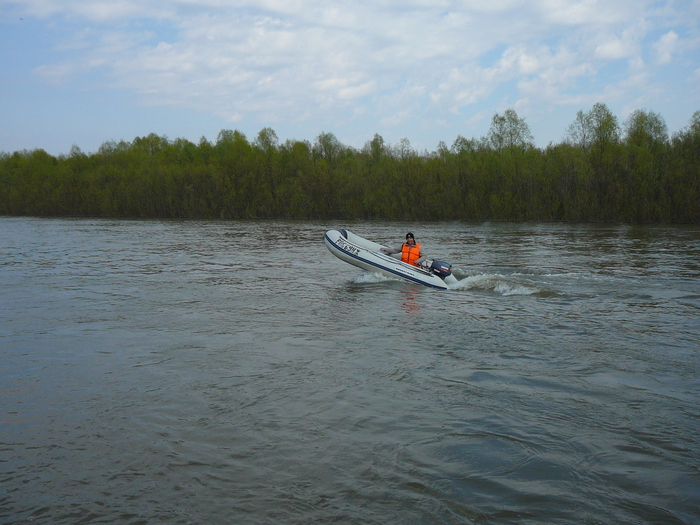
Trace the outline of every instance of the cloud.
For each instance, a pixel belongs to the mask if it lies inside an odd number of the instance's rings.
[[[80,0],[9,0],[9,3],[19,4],[27,15],[43,19],[60,16],[100,23],[112,23],[118,20],[141,18],[145,17],[152,18],[160,18],[167,12],[172,15],[173,11],[167,8],[167,2],[140,2],[132,0],[94,0],[90,1]]]
[[[137,92],[146,104],[194,108],[228,120],[318,121],[328,129],[336,121],[371,117],[388,126],[399,126],[432,116],[436,123],[461,114],[465,123],[483,108],[476,107],[507,88],[506,102],[527,101],[527,107],[575,104],[583,99],[582,89],[595,90],[587,96],[626,92],[634,88],[629,79],[648,78],[650,66],[641,57],[655,54],[654,64],[669,64],[682,50],[679,30],[667,26],[682,18],[677,11],[659,12],[653,0],[509,0],[452,2],[444,0],[357,0],[351,3],[329,3],[318,0],[49,0],[15,0],[25,12],[63,29],[64,39],[55,43],[56,60],[49,58],[34,72],[53,82],[79,82],[82,74],[99,73],[110,87]],[[622,59],[637,65],[615,79],[603,79],[601,71]],[[653,43],[649,37],[665,25],[667,32]]]
[[[672,60],[672,56],[678,47],[679,37],[675,31],[671,30],[660,38],[658,42],[654,46],[656,53],[656,59],[658,64],[667,64]]]

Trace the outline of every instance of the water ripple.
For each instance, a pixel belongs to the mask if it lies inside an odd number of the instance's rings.
[[[459,284],[444,292],[364,273],[332,257],[323,244],[323,232],[339,225],[322,222],[125,221],[0,218],[0,522],[9,523],[356,523],[576,524],[581,523],[699,523],[700,519],[698,463],[700,426],[699,282],[700,231],[694,227],[625,227],[612,225],[418,224],[412,228],[434,255],[453,263]],[[388,245],[400,238],[406,224],[373,222],[347,226]]]

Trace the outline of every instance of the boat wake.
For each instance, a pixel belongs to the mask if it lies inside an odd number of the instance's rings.
[[[552,292],[541,284],[525,279],[520,279],[513,276],[507,276],[499,274],[478,274],[459,279],[457,283],[450,285],[450,290],[475,290],[492,291],[504,296],[519,295],[529,295],[548,294]]]
[[[508,276],[500,274],[479,274],[461,278],[455,283],[449,285],[449,290],[458,291],[488,291],[505,296],[551,295],[554,291],[542,283],[537,283],[528,279],[521,275],[515,276]],[[387,276],[373,272],[362,272],[351,281],[356,284],[371,284],[393,282],[402,282],[402,279]]]
[[[354,283],[359,284],[368,284],[392,281],[402,282],[402,279],[396,278],[388,277],[378,273],[370,272],[365,271],[359,274],[353,281]]]

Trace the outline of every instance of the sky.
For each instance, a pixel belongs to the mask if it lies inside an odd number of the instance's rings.
[[[528,124],[538,147],[562,142],[578,111],[589,111],[595,103],[604,102],[622,124],[633,110],[644,109],[662,115],[671,134],[685,128],[694,112],[700,110],[700,0],[337,0],[0,0],[0,152],[42,149],[53,155],[66,154],[75,146],[90,154],[107,141],[128,141],[153,133],[171,140],[182,138],[198,143],[202,137],[214,143],[220,130],[239,130],[252,142],[262,128],[272,128],[280,140],[315,140],[320,133],[332,133],[344,145],[360,148],[378,133],[390,145],[407,139],[415,151],[435,151],[441,141],[450,147],[458,137],[477,138],[487,135],[493,116],[511,108]]]

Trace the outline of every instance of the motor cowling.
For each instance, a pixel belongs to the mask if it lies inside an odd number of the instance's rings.
[[[444,261],[433,261],[430,268],[433,273],[444,279],[446,277],[450,276],[452,272],[451,271],[451,264]]]

